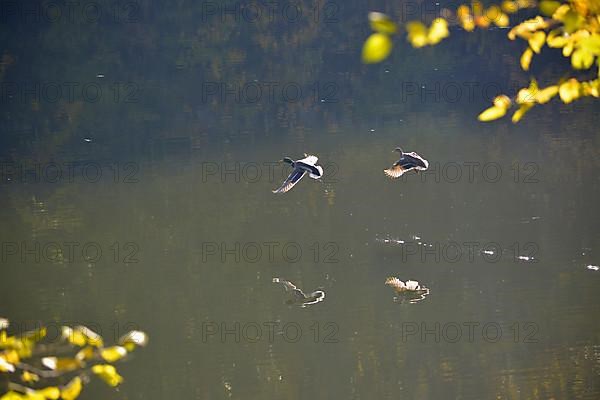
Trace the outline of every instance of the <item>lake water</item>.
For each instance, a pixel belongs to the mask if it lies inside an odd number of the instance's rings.
[[[366,13],[377,8],[402,21],[433,14],[423,3],[359,2],[297,2],[268,9],[259,3],[180,2],[172,6],[149,1],[93,3],[104,12],[92,18],[81,5],[70,17],[48,18],[42,6],[3,15],[2,114],[0,205],[1,242],[0,316],[9,318],[17,329],[36,325],[84,324],[103,334],[109,343],[133,327],[148,332],[151,344],[118,367],[126,381],[115,391],[95,381],[85,388],[82,399],[358,399],[363,398],[468,399],[600,399],[600,272],[588,267],[600,264],[599,106],[586,99],[566,106],[556,102],[534,109],[516,126],[507,119],[485,124],[475,119],[497,93],[509,93],[528,84],[529,75],[517,67],[523,43],[509,42],[501,30],[468,34],[455,30],[447,41],[433,48],[413,49],[398,36],[391,59],[372,67],[360,64],[360,48],[369,31]],[[304,153],[316,154],[326,173],[320,182],[306,177],[286,195],[272,194],[290,170],[278,161],[283,157],[302,158]],[[394,147],[417,152],[430,161],[430,170],[392,181],[382,174],[397,158]],[[429,295],[415,303],[401,300],[384,282],[388,276],[416,280],[430,289]],[[286,304],[286,292],[273,278],[287,279],[308,293],[320,288],[326,295],[322,302],[304,307]],[[532,71],[546,83],[559,78],[566,65],[550,51]]]

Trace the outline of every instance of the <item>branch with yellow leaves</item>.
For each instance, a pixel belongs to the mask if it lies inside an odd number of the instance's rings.
[[[406,24],[407,38],[413,47],[418,48],[439,43],[450,35],[449,27],[456,25],[469,32],[477,28],[486,29],[493,25],[505,29],[511,24],[509,14],[514,14],[521,9],[537,7],[542,15],[524,21],[513,27],[508,34],[509,40],[522,39],[527,40],[527,47],[520,57],[521,68],[528,72],[534,56],[540,53],[545,45],[551,48],[560,48],[564,57],[570,57],[572,68],[576,70],[588,70],[596,63],[600,77],[600,0],[570,0],[566,2],[551,0],[543,0],[538,3],[532,0],[504,0],[500,6],[493,5],[485,9],[480,1],[473,1],[470,6],[460,5],[455,12],[446,9],[442,10],[441,16],[433,20],[430,27],[419,21],[412,21]],[[512,106],[518,107],[511,119],[516,123],[536,104],[545,104],[557,95],[566,104],[582,97],[600,97],[600,79],[581,81],[573,77],[559,81],[553,85],[540,89],[534,78],[528,87],[521,89],[513,99],[505,95],[496,96],[492,106],[478,116],[479,121],[490,121],[503,117]],[[374,32],[364,43],[362,51],[362,61],[368,64],[381,62],[389,56],[393,47],[391,37],[398,32],[398,27],[386,14],[371,12],[369,16],[370,25]]]
[[[60,340],[55,343],[42,343],[48,333],[45,327],[18,335],[9,336],[7,332],[9,321],[0,317],[0,378],[5,378],[6,393],[0,393],[0,400],[19,400],[24,399],[33,400],[56,399],[72,400],[78,397],[85,383],[89,381],[90,375],[96,375],[112,387],[118,386],[123,379],[112,364],[117,361],[125,360],[135,348],[146,345],[148,341],[147,335],[140,331],[131,331],[121,337],[115,345],[106,347],[101,336],[84,326],[69,327],[63,325]],[[69,381],[63,385],[59,384],[69,377]]]

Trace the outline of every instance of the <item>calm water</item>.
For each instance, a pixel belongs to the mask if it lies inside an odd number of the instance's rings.
[[[95,381],[84,390],[83,399],[281,399],[333,398],[592,399],[600,398],[600,272],[586,267],[600,264],[600,210],[598,105],[589,100],[566,106],[555,103],[529,113],[519,126],[503,120],[493,124],[479,124],[475,118],[495,94],[527,85],[528,77],[517,68],[520,43],[504,43],[504,31],[467,35],[459,32],[433,49],[413,50],[399,38],[390,61],[368,68],[359,64],[359,49],[368,32],[365,13],[372,9],[386,10],[400,20],[415,17],[385,2],[296,3],[303,13],[296,22],[279,8],[253,22],[239,10],[227,15],[217,2],[183,2],[170,6],[146,1],[113,5],[101,2],[106,18],[91,23],[76,12],[74,20],[33,20],[24,13],[3,17],[2,112],[0,211],[2,250],[0,288],[0,314],[24,329],[35,324],[87,324],[111,341],[134,326],[149,333],[151,344],[119,367],[127,380],[116,392]],[[300,159],[305,152],[317,155],[326,172],[322,182],[306,178],[286,195],[271,194],[289,171],[276,161],[287,155]],[[397,146],[421,154],[430,161],[430,171],[391,182],[381,172],[395,161]],[[291,281],[307,292],[320,288],[327,293],[324,301],[305,308],[287,305],[284,289],[271,281],[275,276]],[[419,280],[431,293],[417,304],[400,301],[384,283],[387,276]],[[548,67],[533,71],[549,83],[563,66],[555,55],[547,54]]]

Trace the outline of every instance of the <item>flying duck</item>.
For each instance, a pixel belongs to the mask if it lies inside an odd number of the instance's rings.
[[[303,291],[299,289],[292,283],[288,281],[277,278],[273,278],[273,283],[280,283],[284,286],[286,293],[290,293],[291,298],[286,301],[286,304],[300,304],[301,307],[305,307],[309,305],[315,304],[324,300],[325,296],[325,292],[321,290],[317,290],[307,295]]]
[[[305,158],[295,161],[289,157],[285,157],[282,161],[292,166],[293,168],[292,172],[278,189],[271,191],[274,193],[285,193],[292,189],[304,176],[307,172],[312,179],[320,179],[323,175],[323,169],[321,166],[317,166],[318,156],[304,154]]]
[[[396,277],[388,277],[385,282],[385,284],[393,288],[398,295],[409,297],[409,303],[413,304],[424,299],[430,292],[428,288],[420,285],[419,281],[407,280],[405,283]]]
[[[428,161],[421,157],[421,156],[414,152],[405,153],[399,146],[394,151],[400,152],[400,159],[393,164],[389,169],[385,169],[384,172],[388,177],[393,178],[398,178],[404,174],[404,173],[414,169],[414,170],[418,171],[423,170],[427,170],[429,165]]]

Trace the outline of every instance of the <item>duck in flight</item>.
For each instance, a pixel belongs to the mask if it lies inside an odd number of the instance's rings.
[[[277,278],[273,278],[273,283],[281,283],[284,287],[286,292],[292,296],[286,302],[286,304],[300,304],[301,307],[305,307],[309,305],[315,304],[324,300],[325,296],[325,292],[321,290],[317,290],[307,295],[303,291],[299,289],[292,283],[288,281]]]
[[[285,157],[282,161],[292,166],[293,170],[287,178],[279,188],[272,191],[274,193],[285,193],[289,191],[308,173],[311,178],[318,179],[323,176],[323,169],[321,166],[317,166],[318,156],[304,154],[305,158],[295,161],[289,157]]]
[[[389,169],[385,169],[384,172],[388,177],[393,178],[398,178],[406,172],[412,170],[419,171],[423,170],[427,170],[429,165],[428,161],[421,157],[421,156],[414,152],[406,153],[399,147],[394,150],[400,153],[400,159],[393,164]]]

